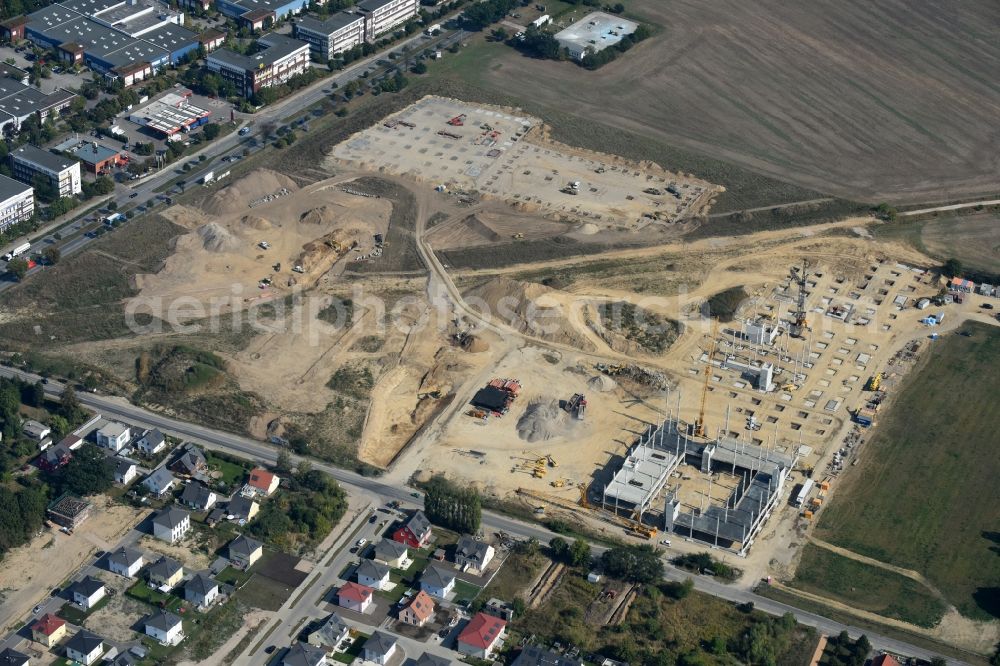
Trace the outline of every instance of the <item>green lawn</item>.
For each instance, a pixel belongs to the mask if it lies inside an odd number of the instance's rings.
[[[938,623],[946,610],[945,605],[920,583],[898,574],[842,556],[815,545],[806,544],[792,587],[834,599],[853,607],[925,627],[932,627]]]
[[[216,457],[210,452],[206,451],[205,455],[207,464],[210,470],[216,470],[222,473],[220,480],[227,484],[231,488],[242,484],[247,475],[247,468],[238,464]]]
[[[497,598],[511,601],[518,594],[525,591],[527,587],[541,571],[549,561],[546,557],[538,553],[531,554],[518,552],[511,552],[504,562],[500,570],[485,589],[482,599]]]
[[[335,652],[332,658],[336,661],[343,663],[350,664],[361,655],[364,644],[370,636],[365,634],[358,633],[354,635],[354,642],[349,649],[344,652]]]
[[[126,595],[144,602],[157,608],[163,608],[175,612],[183,603],[182,599],[172,594],[165,594],[148,586],[145,581],[138,581],[127,590]]]
[[[57,612],[58,616],[73,624],[82,624],[83,620],[109,603],[111,597],[107,595],[100,600],[91,609],[84,611],[72,603],[68,602]]]
[[[455,602],[467,601],[471,602],[478,595],[482,588],[479,587],[461,580],[456,580],[455,587],[455,596],[454,598]]]
[[[1000,617],[1000,558],[997,551],[1000,538],[1000,458],[996,447],[1000,430],[1000,410],[988,408],[1000,393],[1000,329],[982,324],[965,324],[962,329],[971,337],[951,333],[931,344],[922,365],[908,377],[894,403],[883,412],[862,453],[862,464],[850,468],[829,506],[821,513],[816,536],[855,552],[922,573],[965,615],[982,621]],[[908,615],[924,616],[919,604]],[[873,594],[870,603],[878,603]]]
[[[228,565],[216,578],[217,582],[228,584],[238,588],[246,581],[250,579],[253,575],[251,571],[244,571]]]

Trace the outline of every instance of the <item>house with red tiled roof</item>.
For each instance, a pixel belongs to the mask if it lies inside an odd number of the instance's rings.
[[[422,626],[434,616],[435,608],[434,600],[424,591],[420,590],[413,598],[398,614],[398,619],[402,622],[414,626]]]
[[[254,496],[266,497],[274,493],[277,489],[280,483],[280,478],[276,475],[261,468],[257,468],[251,471],[249,479],[243,489],[242,494],[249,497]]]
[[[340,588],[337,594],[338,605],[344,608],[364,613],[372,603],[374,590],[370,587],[353,582],[349,582]]]
[[[899,662],[892,655],[886,654],[882,654],[875,657],[871,662],[871,666],[900,666]]]
[[[47,647],[52,647],[61,641],[65,636],[67,632],[66,621],[51,613],[47,613],[31,626],[32,638],[35,642],[41,643]]]
[[[506,621],[480,612],[475,615],[458,636],[456,649],[461,653],[483,659],[492,659],[493,654],[501,644],[505,631]]]

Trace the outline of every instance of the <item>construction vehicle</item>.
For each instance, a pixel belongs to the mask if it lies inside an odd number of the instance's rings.
[[[793,314],[794,318],[789,331],[790,336],[796,338],[802,338],[805,330],[809,328],[807,323],[805,307],[808,272],[809,262],[803,259],[803,266],[801,271],[796,267],[792,267],[791,272],[791,279],[795,281],[798,286],[798,290],[796,306],[796,310]]]
[[[878,391],[880,387],[881,383],[884,377],[884,373],[880,372],[870,378],[866,384],[864,390],[869,391]]]
[[[581,507],[590,509],[590,504],[588,499],[587,488],[586,484],[579,484],[577,487],[580,493],[580,497],[578,502]]]
[[[577,393],[572,396],[565,406],[566,411],[573,415],[576,420],[583,420],[587,404],[586,397],[582,394]]]
[[[712,337],[712,344],[707,359],[704,374],[704,380],[700,406],[699,415],[695,423],[693,434],[698,437],[704,437],[706,432],[705,427],[705,409],[708,390],[712,372],[712,361],[716,349],[718,325],[718,320],[713,318],[711,335]]]
[[[398,124],[412,129],[416,127],[414,123],[400,120]]]
[[[454,117],[447,121],[447,124],[454,126],[463,126],[465,118],[467,117],[466,114],[461,114]]]
[[[574,195],[578,195],[579,194],[578,190],[573,188],[569,186],[566,186],[559,191],[566,194]]]
[[[560,488],[564,487],[565,483],[564,479],[561,479],[550,482],[550,485],[556,488]]]
[[[551,455],[546,455],[546,457],[545,457],[549,467],[553,467],[554,468],[558,466],[558,464],[555,460]]]
[[[439,389],[434,389],[429,391],[425,392],[418,393],[418,399],[424,399],[428,398],[433,399],[440,399],[442,396],[442,391]]]
[[[461,136],[451,132],[442,130],[437,132],[438,135],[448,138],[456,139],[460,139]]]
[[[512,238],[517,239],[522,239],[524,238],[524,234],[519,232],[512,235]]]
[[[605,173],[606,170],[605,167],[602,166],[595,169],[596,174],[597,173]]]
[[[798,389],[798,385],[797,385],[793,383],[786,383],[780,388],[784,391],[793,391]]]
[[[644,525],[640,522],[636,521],[631,527],[631,531],[637,535],[646,539],[651,539],[655,538],[658,532],[657,528]]]

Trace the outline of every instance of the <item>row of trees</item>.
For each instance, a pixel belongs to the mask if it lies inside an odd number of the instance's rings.
[[[424,510],[427,517],[434,524],[462,533],[474,534],[480,530],[482,511],[480,494],[472,487],[457,487],[439,474],[432,478],[425,486]]]
[[[515,8],[519,6],[518,0],[484,0],[466,9],[461,16],[461,25],[464,29],[472,31],[480,31],[502,19]]]
[[[310,467],[308,463],[302,462],[291,476],[286,477],[285,491],[264,504],[257,518],[248,528],[250,533],[271,543],[287,545],[295,539],[312,543],[326,535],[342,519],[347,507],[346,495],[341,487],[327,475]]]

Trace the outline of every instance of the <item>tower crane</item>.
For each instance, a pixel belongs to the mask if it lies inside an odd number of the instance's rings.
[[[803,260],[803,266],[801,271],[794,267],[792,269],[792,277],[796,282],[798,286],[798,290],[796,310],[789,332],[791,337],[802,338],[804,331],[808,329],[805,307],[806,295],[806,286],[809,266],[808,261]]]
[[[708,389],[712,371],[712,361],[716,348],[717,340],[718,320],[713,318],[711,335],[712,341],[704,373],[704,379],[700,405],[699,415],[695,423],[694,430],[694,435],[700,437],[705,437],[705,411]]]

